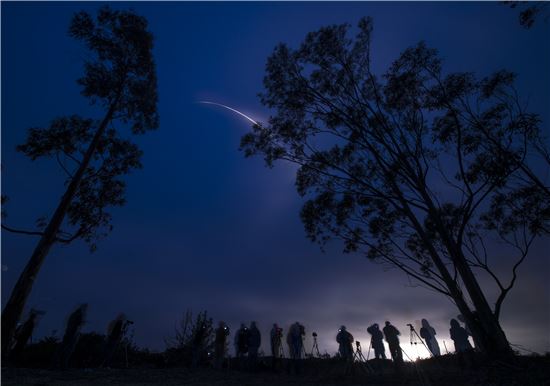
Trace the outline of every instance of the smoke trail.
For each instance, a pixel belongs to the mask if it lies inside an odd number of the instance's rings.
[[[217,106],[222,107],[231,111],[237,114],[238,114],[246,119],[256,125],[259,123],[253,119],[245,114],[235,109],[225,105],[219,103],[207,101],[198,101],[198,103],[204,104],[208,104]]]

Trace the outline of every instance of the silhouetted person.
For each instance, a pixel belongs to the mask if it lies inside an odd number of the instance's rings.
[[[67,368],[71,357],[73,353],[79,338],[81,330],[85,322],[85,318],[88,305],[86,304],[81,304],[77,309],[70,314],[62,341],[60,347],[56,365],[61,368]]]
[[[397,328],[392,325],[389,321],[386,321],[383,330],[384,335],[387,342],[389,346],[390,353],[394,362],[398,364],[403,363],[402,352],[399,343],[399,337],[400,333]]]
[[[273,358],[279,358],[280,356],[281,350],[282,338],[283,330],[275,323],[272,328],[270,333],[271,353]]]
[[[431,352],[434,356],[439,356],[441,355],[439,346],[436,337],[435,339],[436,332],[434,328],[430,326],[429,322],[425,319],[422,319],[422,326],[420,330],[420,336],[425,340],[428,347]]]
[[[342,358],[347,361],[353,361],[353,345],[354,339],[351,333],[347,332],[346,326],[342,325],[340,328],[338,333],[336,337],[336,340],[339,345],[339,352]]]
[[[470,359],[470,354],[473,350],[473,349],[468,339],[469,334],[467,330],[461,326],[456,319],[451,319],[450,324],[450,336],[454,343],[456,352],[460,367],[464,367],[465,363],[465,356],[469,363],[473,360]]]
[[[223,368],[226,353],[227,339],[230,333],[228,326],[226,325],[224,321],[220,321],[216,330],[215,335],[215,352],[214,350],[215,358],[215,367],[219,369]]]
[[[205,323],[201,323],[203,324],[198,325],[194,333],[192,341],[192,367],[197,367],[199,364],[206,345],[205,346],[205,341],[207,337],[207,327]]]
[[[104,353],[104,358],[101,367],[110,367],[111,365],[112,359],[118,346],[123,338],[127,319],[124,313],[120,313],[115,319],[110,322],[107,331],[107,335]]]
[[[367,328],[367,332],[371,335],[371,345],[374,351],[376,359],[386,359],[385,348],[383,342],[384,337],[382,332],[379,328],[379,325],[376,323]]]
[[[460,326],[459,322],[455,319],[451,319],[450,324],[451,328],[450,329],[450,336],[454,343],[455,347],[455,351],[460,353],[470,351],[473,349],[468,339],[469,334],[466,329]]]
[[[257,327],[256,322],[251,322],[248,337],[248,348],[250,368],[255,369],[256,367],[258,355],[259,348],[261,344],[261,335],[259,330]]]
[[[305,327],[298,322],[296,322],[290,326],[286,339],[289,349],[290,362],[290,366],[289,370],[294,370],[297,374],[301,369],[301,359],[303,348],[303,338],[305,335]]]
[[[240,327],[237,331],[235,335],[235,340],[236,356],[239,361],[239,366],[243,366],[243,358],[247,355],[248,351],[248,329],[243,322]]]
[[[281,357],[281,353],[283,329],[281,328],[275,323],[272,328],[270,334],[270,342],[272,358],[272,366],[274,370]]]
[[[42,315],[44,312],[31,309],[28,317],[26,321],[16,329],[14,336],[15,336],[15,343],[13,348],[10,354],[11,359],[13,359],[16,363],[20,358],[22,353],[37,324],[39,315]]]

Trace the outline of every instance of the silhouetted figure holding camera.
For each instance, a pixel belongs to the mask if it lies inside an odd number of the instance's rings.
[[[379,325],[376,323],[367,328],[367,332],[371,335],[371,345],[374,351],[376,359],[386,359],[385,348],[383,342],[384,337],[382,332],[379,328]]]
[[[248,351],[248,336],[249,332],[247,327],[242,322],[240,327],[237,331],[235,335],[235,344],[236,356],[238,360],[238,364],[241,368],[243,365],[243,358],[247,355]]]
[[[338,333],[336,337],[336,340],[339,345],[339,352],[342,358],[346,361],[353,361],[353,345],[354,339],[351,333],[347,332],[346,326],[342,325],[340,328]]]
[[[80,336],[80,332],[85,322],[85,318],[88,305],[86,304],[81,304],[77,309],[70,314],[65,331],[57,357],[56,366],[62,368],[67,368],[70,360]]]
[[[425,341],[431,353],[435,356],[439,356],[441,355],[439,346],[437,341],[435,337],[436,333],[435,328],[431,327],[429,323],[426,319],[422,319],[422,326],[420,330],[420,335]]]
[[[273,358],[280,358],[281,356],[281,349],[283,329],[281,328],[275,323],[272,328],[270,334],[271,353]]]
[[[298,322],[295,322],[289,329],[288,333],[286,338],[289,349],[290,362],[290,366],[289,371],[293,369],[295,373],[299,373],[301,370],[301,359],[303,348],[303,338],[305,335],[305,327]]]
[[[223,368],[226,352],[227,342],[227,338],[230,333],[228,326],[226,325],[224,321],[220,321],[216,330],[215,335],[215,352],[214,350],[215,358],[215,367],[219,369]]]
[[[272,368],[275,369],[280,360],[282,356],[282,343],[283,329],[281,328],[275,323],[272,328],[270,332],[270,341],[272,360]]]
[[[112,359],[114,355],[116,350],[123,338],[127,328],[129,324],[132,324],[133,322],[127,319],[124,313],[120,313],[114,320],[109,323],[107,336],[105,348],[104,353],[104,358],[101,367],[110,367],[112,363]]]
[[[395,327],[388,321],[386,321],[383,330],[384,335],[387,342],[389,346],[390,353],[394,362],[397,364],[401,364],[403,361],[402,353],[398,336],[400,335],[399,330]]]

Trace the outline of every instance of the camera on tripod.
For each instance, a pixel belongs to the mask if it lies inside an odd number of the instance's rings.
[[[315,332],[313,332],[312,335],[313,337],[317,337],[317,333]]]

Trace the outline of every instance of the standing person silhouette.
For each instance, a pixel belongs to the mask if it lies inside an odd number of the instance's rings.
[[[383,330],[385,338],[389,346],[390,353],[394,362],[397,364],[403,363],[402,353],[398,336],[400,335],[399,330],[395,327],[388,321],[386,321]]]
[[[469,362],[473,362],[469,355],[474,351],[468,339],[469,334],[467,330],[461,326],[456,319],[451,319],[450,324],[450,336],[454,343],[455,349],[460,367],[464,369],[465,363],[465,359]]]
[[[33,333],[34,330],[38,322],[39,316],[45,313],[32,308],[26,321],[22,325],[18,326],[15,332],[14,336],[15,342],[14,346],[9,354],[9,358],[17,363],[21,356],[21,355]]]
[[[455,319],[451,319],[450,324],[451,328],[450,329],[450,336],[453,341],[455,346],[455,350],[457,353],[461,353],[473,350],[473,349],[468,339],[469,334],[466,329],[460,326],[459,322]]]
[[[287,342],[289,349],[290,360],[290,364],[289,371],[293,370],[297,374],[301,372],[301,359],[303,348],[303,338],[305,335],[305,327],[298,322],[295,322],[289,329],[287,336]]]
[[[255,370],[256,368],[259,348],[261,344],[261,334],[259,330],[255,321],[251,322],[248,337],[248,346],[250,369]]]
[[[270,333],[270,342],[272,358],[272,368],[275,369],[280,360],[281,356],[282,341],[283,331],[278,325],[279,324],[274,323]]]
[[[346,326],[342,325],[340,328],[338,333],[336,337],[336,340],[339,345],[339,352],[342,358],[346,361],[353,361],[353,343],[354,339],[351,333],[347,332]]]
[[[244,364],[243,361],[248,352],[248,335],[249,331],[243,322],[240,327],[236,332],[235,337],[235,343],[236,355],[238,362],[238,366],[242,368]]]
[[[88,304],[81,304],[77,309],[70,314],[58,355],[57,366],[61,368],[67,368],[69,364],[69,361],[76,347],[80,335],[81,329],[85,323],[85,320]]]
[[[224,364],[227,347],[227,338],[230,333],[228,326],[226,325],[224,321],[220,321],[216,330],[215,335],[215,348],[214,352],[215,358],[215,368],[222,369]]]
[[[283,330],[275,323],[272,328],[270,334],[271,353],[273,358],[279,358],[280,356],[280,352],[282,340],[282,336]]]
[[[103,361],[100,367],[107,367],[107,368],[111,366],[113,357],[118,346],[123,338],[124,332],[125,323],[127,319],[124,313],[119,313],[116,318],[109,323],[106,344],[105,343],[104,357]]]
[[[371,335],[371,345],[374,351],[376,359],[386,359],[385,348],[383,342],[384,337],[382,331],[380,331],[379,327],[380,326],[376,323],[367,328],[367,332]]]
[[[439,356],[441,355],[439,346],[436,337],[435,339],[436,331],[429,323],[426,319],[422,319],[422,326],[420,330],[420,336],[425,340],[428,347],[433,356]]]

